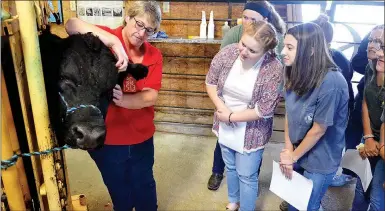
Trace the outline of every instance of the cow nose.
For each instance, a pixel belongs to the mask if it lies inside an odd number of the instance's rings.
[[[74,138],[76,142],[76,146],[82,149],[95,149],[100,147],[103,145],[106,133],[106,132],[104,127],[96,126],[93,127],[82,124],[77,124],[79,125],[74,125],[71,130]]]

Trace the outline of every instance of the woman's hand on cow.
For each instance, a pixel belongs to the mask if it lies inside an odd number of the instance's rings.
[[[123,100],[124,96],[121,88],[118,84],[114,87],[113,92],[113,101],[117,106],[122,107],[123,107]]]
[[[122,44],[118,38],[114,37],[110,43],[108,43],[108,46],[112,49],[117,60],[116,67],[117,67],[119,72],[126,71],[128,64],[128,57]]]

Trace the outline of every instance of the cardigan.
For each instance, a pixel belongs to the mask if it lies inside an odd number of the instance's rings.
[[[247,122],[245,138],[244,149],[249,150],[263,147],[269,140],[272,134],[273,121],[274,111],[277,106],[281,96],[279,91],[283,78],[283,66],[276,56],[270,52],[266,52],[264,59],[262,62],[254,87],[251,101],[248,105],[248,109],[255,109],[256,105],[261,116],[258,120]],[[206,84],[217,86],[217,93],[219,98],[224,102],[223,93],[223,88],[226,80],[233,65],[240,53],[237,46],[239,44],[235,43],[227,46],[219,51],[212,61],[208,72],[206,76]],[[219,127],[219,121],[214,112],[214,120],[212,129],[215,134],[218,135]]]

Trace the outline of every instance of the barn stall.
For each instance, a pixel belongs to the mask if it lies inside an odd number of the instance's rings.
[[[14,73],[2,72],[2,122],[8,124],[2,124],[2,161],[9,161],[2,170],[2,184],[3,190],[2,207],[12,210],[34,210],[39,208],[43,210],[86,210],[88,205],[90,210],[109,209],[103,206],[109,202],[109,197],[95,166],[83,151],[59,148],[55,151],[56,142],[49,125],[39,54],[38,49],[37,36],[47,24],[51,25],[53,32],[62,37],[67,37],[63,23],[70,18],[83,16],[80,12],[82,7],[87,8],[87,3],[80,1],[52,1],[55,12],[60,14],[61,23],[57,24],[49,20],[47,1],[2,1],[2,8],[10,13],[10,17],[2,21],[2,36],[8,38],[14,69]],[[158,193],[159,205],[162,210],[175,209],[184,210],[203,209],[222,210],[226,200],[226,187],[222,187],[218,193],[208,192],[205,186],[211,171],[212,154],[216,140],[211,131],[211,127],[214,108],[205,91],[204,79],[212,59],[218,51],[222,37],[221,27],[224,21],[228,21],[230,26],[237,25],[237,19],[241,17],[244,1],[176,1],[174,2],[161,2],[163,19],[161,29],[170,37],[166,39],[149,39],[150,43],[160,49],[164,57],[163,76],[163,86],[156,105],[155,123],[157,127],[156,140],[156,161],[154,169],[159,188]],[[283,126],[284,102],[280,102],[274,118],[274,129],[270,151],[263,160],[267,163],[276,158],[283,141]],[[215,39],[201,40],[192,39],[199,34],[201,10],[214,11],[215,21]],[[299,18],[301,11],[296,2],[282,2],[274,4],[277,10],[289,25],[303,20]],[[257,206],[263,210],[275,210],[281,200],[270,193]],[[336,205],[332,202],[325,206],[331,208],[335,205],[342,209],[350,207],[351,187],[341,191],[344,195]],[[270,169],[261,174],[262,191],[268,192]],[[48,154],[28,157],[12,158],[14,154],[37,152],[43,152],[49,150]],[[322,11],[327,7],[321,2],[306,2],[310,5],[319,4]],[[359,43],[355,37],[350,44],[355,51]],[[342,193],[333,189],[329,194],[330,202],[333,195]],[[123,8],[128,8],[133,1],[124,1]],[[268,163],[261,168],[272,168]],[[18,97],[13,96],[16,89]],[[7,94],[11,89],[12,95]],[[86,165],[81,167],[80,162]]]

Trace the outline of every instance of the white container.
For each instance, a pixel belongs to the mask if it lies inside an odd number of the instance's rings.
[[[200,38],[206,39],[206,33],[207,27],[206,18],[205,11],[202,11],[202,20],[200,26]]]
[[[210,12],[210,17],[208,27],[208,37],[209,39],[213,39],[214,37],[214,28],[215,28],[213,15],[213,11]]]
[[[230,29],[230,28],[227,21],[225,21],[223,26],[222,27],[222,38],[224,38],[226,34]]]

